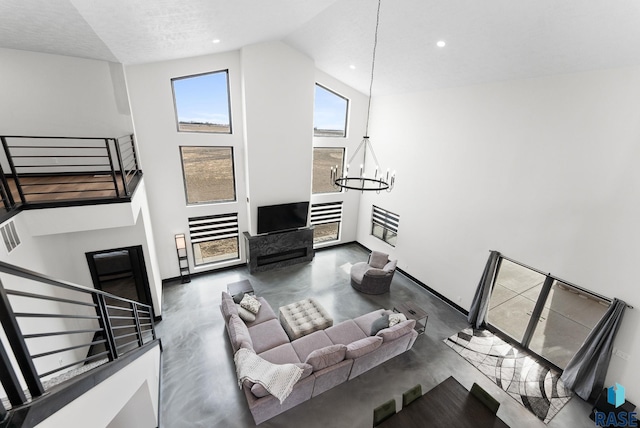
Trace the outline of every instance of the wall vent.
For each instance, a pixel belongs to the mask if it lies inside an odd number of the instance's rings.
[[[11,253],[21,242],[15,227],[14,221],[9,221],[0,227],[0,231],[8,253]]]

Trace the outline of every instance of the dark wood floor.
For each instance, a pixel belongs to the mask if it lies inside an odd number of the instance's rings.
[[[108,172],[104,174],[71,175],[36,176],[23,177],[19,179],[27,203],[38,203],[55,201],[106,198],[117,198],[113,178]],[[14,200],[17,204],[21,200],[14,178],[6,178]],[[120,196],[124,196],[124,186],[119,172],[116,176],[117,186]]]

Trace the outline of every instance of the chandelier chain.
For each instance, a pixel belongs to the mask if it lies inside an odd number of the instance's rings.
[[[381,0],[378,0],[378,4],[376,18],[376,23],[374,37],[374,41],[372,57],[371,75],[370,79],[369,92],[369,96],[367,110],[367,117],[365,131],[365,135],[368,136],[369,119],[370,113],[372,93],[372,89],[374,77],[374,73],[376,53],[378,40],[378,33],[380,13],[381,4]]]

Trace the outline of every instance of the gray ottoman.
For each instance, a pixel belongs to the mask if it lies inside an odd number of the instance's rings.
[[[320,304],[312,298],[308,298],[279,308],[279,320],[290,339],[294,340],[303,336],[319,330],[322,330],[333,325],[333,319]]]

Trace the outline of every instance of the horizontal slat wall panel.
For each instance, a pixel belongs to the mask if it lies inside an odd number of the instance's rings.
[[[373,223],[377,224],[396,233],[397,233],[399,224],[399,215],[393,213],[389,211],[383,209],[374,205],[373,208]]]
[[[316,225],[330,223],[341,222],[342,214],[342,201],[337,202],[318,204],[312,204],[311,208],[311,212],[310,221],[311,225]]]

